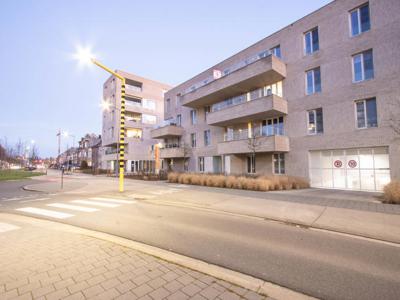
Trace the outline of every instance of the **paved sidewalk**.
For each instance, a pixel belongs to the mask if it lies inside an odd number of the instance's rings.
[[[111,242],[71,232],[66,232],[55,229],[59,225],[49,226],[49,222],[36,220],[37,225],[24,223],[19,219],[5,218],[0,215],[0,299],[144,299],[222,299],[271,299],[221,280],[174,264]]]

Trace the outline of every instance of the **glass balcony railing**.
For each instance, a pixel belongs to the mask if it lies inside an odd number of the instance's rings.
[[[224,142],[243,140],[255,137],[267,136],[284,135],[284,129],[283,124],[277,124],[269,126],[271,125],[262,126],[262,128],[258,127],[251,130],[250,135],[248,129],[236,130],[229,132],[225,133],[224,136]]]
[[[137,92],[142,92],[142,88],[141,87],[127,84],[125,84],[125,87],[126,91]]]
[[[219,102],[212,105],[211,110],[213,112],[219,111],[230,107],[250,101],[256,100],[273,94],[278,96],[282,96],[282,81],[254,90],[247,93],[236,96]]]
[[[186,89],[183,93],[183,95],[190,93],[218,79],[228,75],[238,70],[247,66],[248,65],[273,54],[271,50],[266,50],[264,51],[258,53],[258,54],[251,56],[246,59],[235,64],[223,70],[223,72],[218,77],[210,76]]]

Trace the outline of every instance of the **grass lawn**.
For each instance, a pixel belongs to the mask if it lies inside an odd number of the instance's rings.
[[[18,180],[28,178],[33,176],[37,176],[44,175],[44,173],[39,172],[35,172],[20,170],[0,170],[0,181],[9,180]]]

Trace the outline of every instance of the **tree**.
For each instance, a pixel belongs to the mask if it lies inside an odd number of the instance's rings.
[[[389,125],[392,129],[396,135],[396,137],[400,137],[400,98],[396,98],[391,104],[390,102],[390,115],[388,121]]]
[[[250,150],[253,161],[255,162],[255,158],[257,150],[260,148],[261,144],[261,140],[257,138],[256,132],[253,130],[251,135],[252,136],[248,138],[247,143],[248,149]]]
[[[190,158],[191,152],[192,150],[188,143],[182,143],[181,148],[182,146],[183,156],[183,161],[184,171],[187,171],[188,169],[188,165],[187,165],[189,161],[188,158]]]

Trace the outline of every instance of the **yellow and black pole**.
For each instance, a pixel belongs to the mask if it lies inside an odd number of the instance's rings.
[[[119,154],[118,158],[119,164],[119,191],[122,192],[124,191],[124,179],[125,163],[124,159],[125,137],[125,78],[119,74],[102,64],[98,61],[94,59],[90,59],[93,63],[121,80],[121,98],[120,119],[120,123],[119,146]]]

